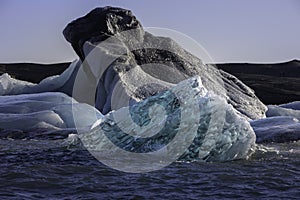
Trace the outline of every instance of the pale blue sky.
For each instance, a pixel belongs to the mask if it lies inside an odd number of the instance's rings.
[[[78,0],[0,0],[0,63],[7,62],[37,62],[48,63],[69,61],[73,60],[76,56],[70,45],[63,38],[62,31],[68,22],[80,16],[84,15],[93,8],[110,5],[131,9],[144,26],[167,28],[181,32],[193,38],[206,49],[214,61],[219,62],[271,62],[286,61],[292,59],[300,59],[300,0],[294,0],[178,0]]]

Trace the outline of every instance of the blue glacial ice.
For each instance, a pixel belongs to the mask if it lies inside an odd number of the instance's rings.
[[[246,158],[253,152],[255,145],[255,134],[248,121],[223,98],[208,91],[204,88],[199,77],[195,77],[181,82],[168,90],[146,99],[130,107],[125,107],[109,113],[95,123],[90,131],[79,134],[84,145],[98,158],[107,153],[114,157],[128,157],[127,154],[136,155],[136,153],[155,154],[159,157],[170,157],[175,156],[175,159],[210,161],[223,161]]]

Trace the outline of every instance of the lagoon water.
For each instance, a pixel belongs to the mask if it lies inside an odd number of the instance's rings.
[[[117,171],[104,165],[90,155],[88,151],[79,146],[72,146],[63,139],[53,139],[17,140],[10,140],[4,139],[0,140],[0,154],[1,158],[0,167],[0,196],[4,199],[167,199],[214,199],[225,198],[243,199],[247,198],[256,199],[264,198],[271,199],[298,199],[300,192],[300,142],[277,144],[259,145],[254,155],[248,160],[240,160],[220,163],[176,162],[161,170],[147,173],[140,173],[134,174]]]

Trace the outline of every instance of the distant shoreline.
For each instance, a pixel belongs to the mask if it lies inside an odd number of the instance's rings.
[[[300,101],[300,60],[291,60],[291,61],[279,63],[222,63],[215,64],[218,68],[230,73],[238,78],[255,91],[255,93],[262,102],[266,104],[280,104],[295,101]],[[61,74],[69,66],[71,62],[64,62],[62,63],[47,64],[31,63],[8,63],[0,64],[0,76],[4,73],[8,73],[14,78],[31,82],[36,83],[47,77]]]

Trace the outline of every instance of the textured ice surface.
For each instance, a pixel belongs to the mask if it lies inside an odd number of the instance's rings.
[[[70,42],[76,53],[85,64],[84,69],[86,75],[91,82],[95,82],[95,79],[100,78],[97,89],[97,100],[96,107],[104,114],[117,109],[128,105],[128,101],[118,101],[119,105],[110,105],[114,98],[114,91],[124,92],[124,96],[117,96],[118,99],[127,98],[125,95],[136,101],[144,100],[148,97],[158,93],[169,87],[170,83],[174,84],[197,75],[200,76],[204,86],[210,91],[227,99],[228,102],[244,115],[251,119],[258,119],[264,117],[266,108],[255,95],[253,91],[234,76],[216,68],[212,65],[204,65],[200,58],[193,55],[183,48],[173,39],[166,37],[156,36],[144,30],[142,25],[132,13],[129,9],[109,7],[95,8],[86,15],[74,20],[66,26],[63,33],[67,41]],[[183,35],[165,29],[161,29],[159,35],[172,35],[177,39],[182,38]],[[141,74],[141,70],[149,76]],[[153,83],[153,77],[157,78]],[[126,72],[130,71],[131,75]],[[115,86],[119,83],[119,87]]]
[[[88,132],[80,134],[80,137],[87,148],[100,158],[103,154],[108,153],[114,157],[133,155],[137,153],[142,153],[146,156],[152,153],[161,158],[170,157],[174,156],[186,160],[223,161],[245,158],[250,155],[255,144],[255,135],[248,121],[221,97],[208,91],[203,87],[199,77],[189,79],[181,82],[167,91],[163,92],[139,102],[131,107],[123,108],[109,113],[103,118],[95,123],[92,130]]]
[[[251,126],[252,126],[256,134],[256,142],[259,143],[277,142],[280,143],[287,142],[296,141],[300,139],[300,124],[299,120],[293,117],[289,116],[278,116],[274,117],[270,117],[263,119],[259,120],[255,120],[251,122]]]
[[[255,95],[253,90],[248,87],[235,77],[223,71],[220,71],[211,65],[204,65],[200,59],[192,55],[179,46],[176,42],[169,38],[154,36],[146,32],[142,43],[135,41],[130,33],[122,33],[120,38],[110,38],[99,44],[88,41],[83,44],[83,51],[86,55],[87,69],[85,73],[91,83],[96,76],[100,78],[97,89],[96,106],[104,115],[110,111],[121,107],[128,106],[127,97],[137,102],[164,90],[174,84],[193,76],[199,75],[205,87],[210,91],[225,98],[232,105],[244,115],[251,119],[256,119],[265,117],[265,112],[266,108]],[[114,104],[115,90],[122,94],[122,96],[117,96],[118,104]],[[140,31],[135,30],[133,35]],[[121,99],[126,99],[123,101],[119,101]]]
[[[33,86],[37,85],[29,82],[19,80],[12,78],[9,74],[5,73],[0,76],[0,95],[6,95],[21,94],[23,93],[30,88],[35,87]]]

